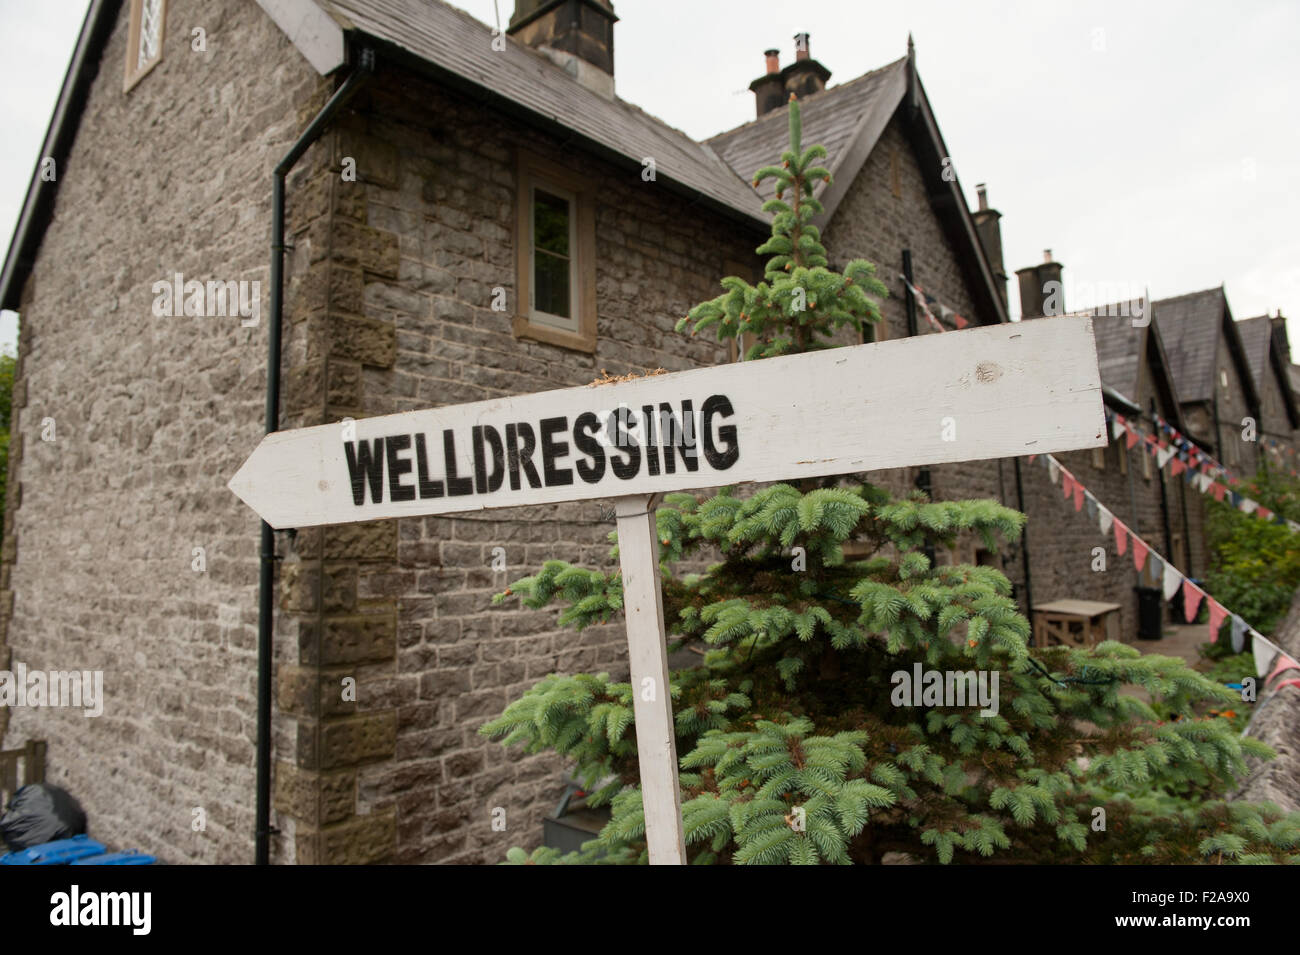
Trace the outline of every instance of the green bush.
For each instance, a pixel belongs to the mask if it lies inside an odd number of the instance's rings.
[[[1300,537],[1283,524],[1271,523],[1241,512],[1227,502],[1218,502],[1211,499],[1208,503],[1207,527],[1211,566],[1206,578],[1207,590],[1220,602],[1264,634],[1270,634],[1287,612],[1300,581]],[[1241,486],[1239,492],[1289,519],[1300,519],[1300,483],[1276,472],[1263,472],[1259,477]]]

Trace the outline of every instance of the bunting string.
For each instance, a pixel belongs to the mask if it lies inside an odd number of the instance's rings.
[[[1209,642],[1216,643],[1225,622],[1229,622],[1232,651],[1243,652],[1248,635],[1256,670],[1265,690],[1277,691],[1286,686],[1300,687],[1300,663],[1201,588],[1111,511],[1080,480],[1051,454],[1028,456],[1029,463],[1040,457],[1052,483],[1061,482],[1062,498],[1071,502],[1076,512],[1086,511],[1104,537],[1113,534],[1119,556],[1130,553],[1135,569],[1161,588],[1162,595],[1167,602],[1182,590],[1185,620],[1190,624],[1198,617],[1203,603],[1208,609]],[[1221,465],[1159,416],[1154,419],[1168,440],[1147,434],[1123,416],[1107,410],[1107,420],[1114,438],[1124,437],[1128,450],[1142,442],[1145,451],[1156,457],[1160,468],[1168,467],[1172,476],[1186,475],[1185,480],[1221,501],[1228,497],[1239,510],[1286,525],[1293,531],[1300,530],[1300,525],[1279,516],[1228,487],[1241,483]],[[954,315],[959,330],[969,322],[899,276],[915,297],[930,325],[940,332],[949,331],[935,316],[930,306],[936,306],[942,315]]]
[[[1226,501],[1242,512],[1273,523],[1284,524],[1293,532],[1300,532],[1300,523],[1285,518],[1233,489],[1241,484],[1240,480],[1159,416],[1155,416],[1156,425],[1167,438],[1153,435],[1119,413],[1106,409],[1106,419],[1112,436],[1115,440],[1124,439],[1129,450],[1140,444],[1143,451],[1154,458],[1158,467],[1175,477],[1179,476],[1202,493],[1213,495],[1218,502]]]

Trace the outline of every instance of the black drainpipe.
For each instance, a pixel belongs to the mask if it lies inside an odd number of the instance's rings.
[[[1021,548],[1025,586],[1025,594],[1027,613],[1032,619],[1032,594],[1029,546],[1029,523],[1027,519],[1022,529]],[[1025,508],[1020,457],[1013,458],[1016,483],[1018,510],[1024,515]]]
[[[1166,487],[1166,478],[1164,469],[1159,467],[1160,501],[1162,522],[1164,534],[1165,554],[1173,556],[1171,529]],[[1156,421],[1158,411],[1155,399],[1150,398],[1150,411],[1154,432],[1158,433],[1158,425]],[[1161,586],[1158,580],[1154,586]]]
[[[288,173],[345,104],[372,75],[375,63],[373,50],[362,49],[358,64],[288,151],[273,171],[272,250],[270,273],[270,325],[268,331],[268,357],[265,430],[268,434],[279,430],[285,212],[285,182]],[[275,541],[273,528],[263,520],[261,528],[258,616],[256,808],[255,863],[263,866],[269,863],[271,754],[271,695]]]

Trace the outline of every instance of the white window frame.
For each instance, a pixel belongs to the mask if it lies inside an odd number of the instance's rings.
[[[153,58],[141,63],[140,58],[140,50],[142,37],[144,5],[150,0],[130,0],[130,10],[128,28],[123,93],[128,92],[162,61],[168,9],[167,0],[157,0],[159,7],[157,20],[158,28],[158,37],[157,46]]]

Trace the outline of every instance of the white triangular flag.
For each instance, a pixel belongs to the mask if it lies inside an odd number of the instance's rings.
[[[1241,511],[1247,514],[1253,513],[1259,506],[1257,502],[1251,499],[1243,498],[1240,507]]]
[[[1111,422],[1112,437],[1117,440],[1124,436],[1125,432],[1125,426],[1118,420],[1116,419]]]
[[[1163,596],[1166,601],[1171,600],[1177,592],[1183,581],[1183,576],[1173,565],[1166,563],[1163,576]]]
[[[1111,531],[1113,524],[1113,515],[1108,509],[1099,504],[1099,529],[1103,535],[1108,535]]]
[[[1048,459],[1049,477],[1053,484],[1057,483],[1059,479],[1060,470],[1059,466],[1053,458],[1049,457]]]
[[[1240,616],[1233,614],[1231,620],[1231,642],[1232,648],[1235,653],[1242,653],[1244,646],[1244,641],[1245,635],[1249,628],[1245,621]]]
[[[1165,468],[1173,454],[1173,450],[1170,448],[1165,448],[1163,449],[1158,449],[1156,455],[1158,466],[1161,469]]]
[[[1253,641],[1252,646],[1257,675],[1261,679],[1266,676],[1281,650],[1278,646],[1266,639],[1252,628],[1248,628],[1248,632]]]

